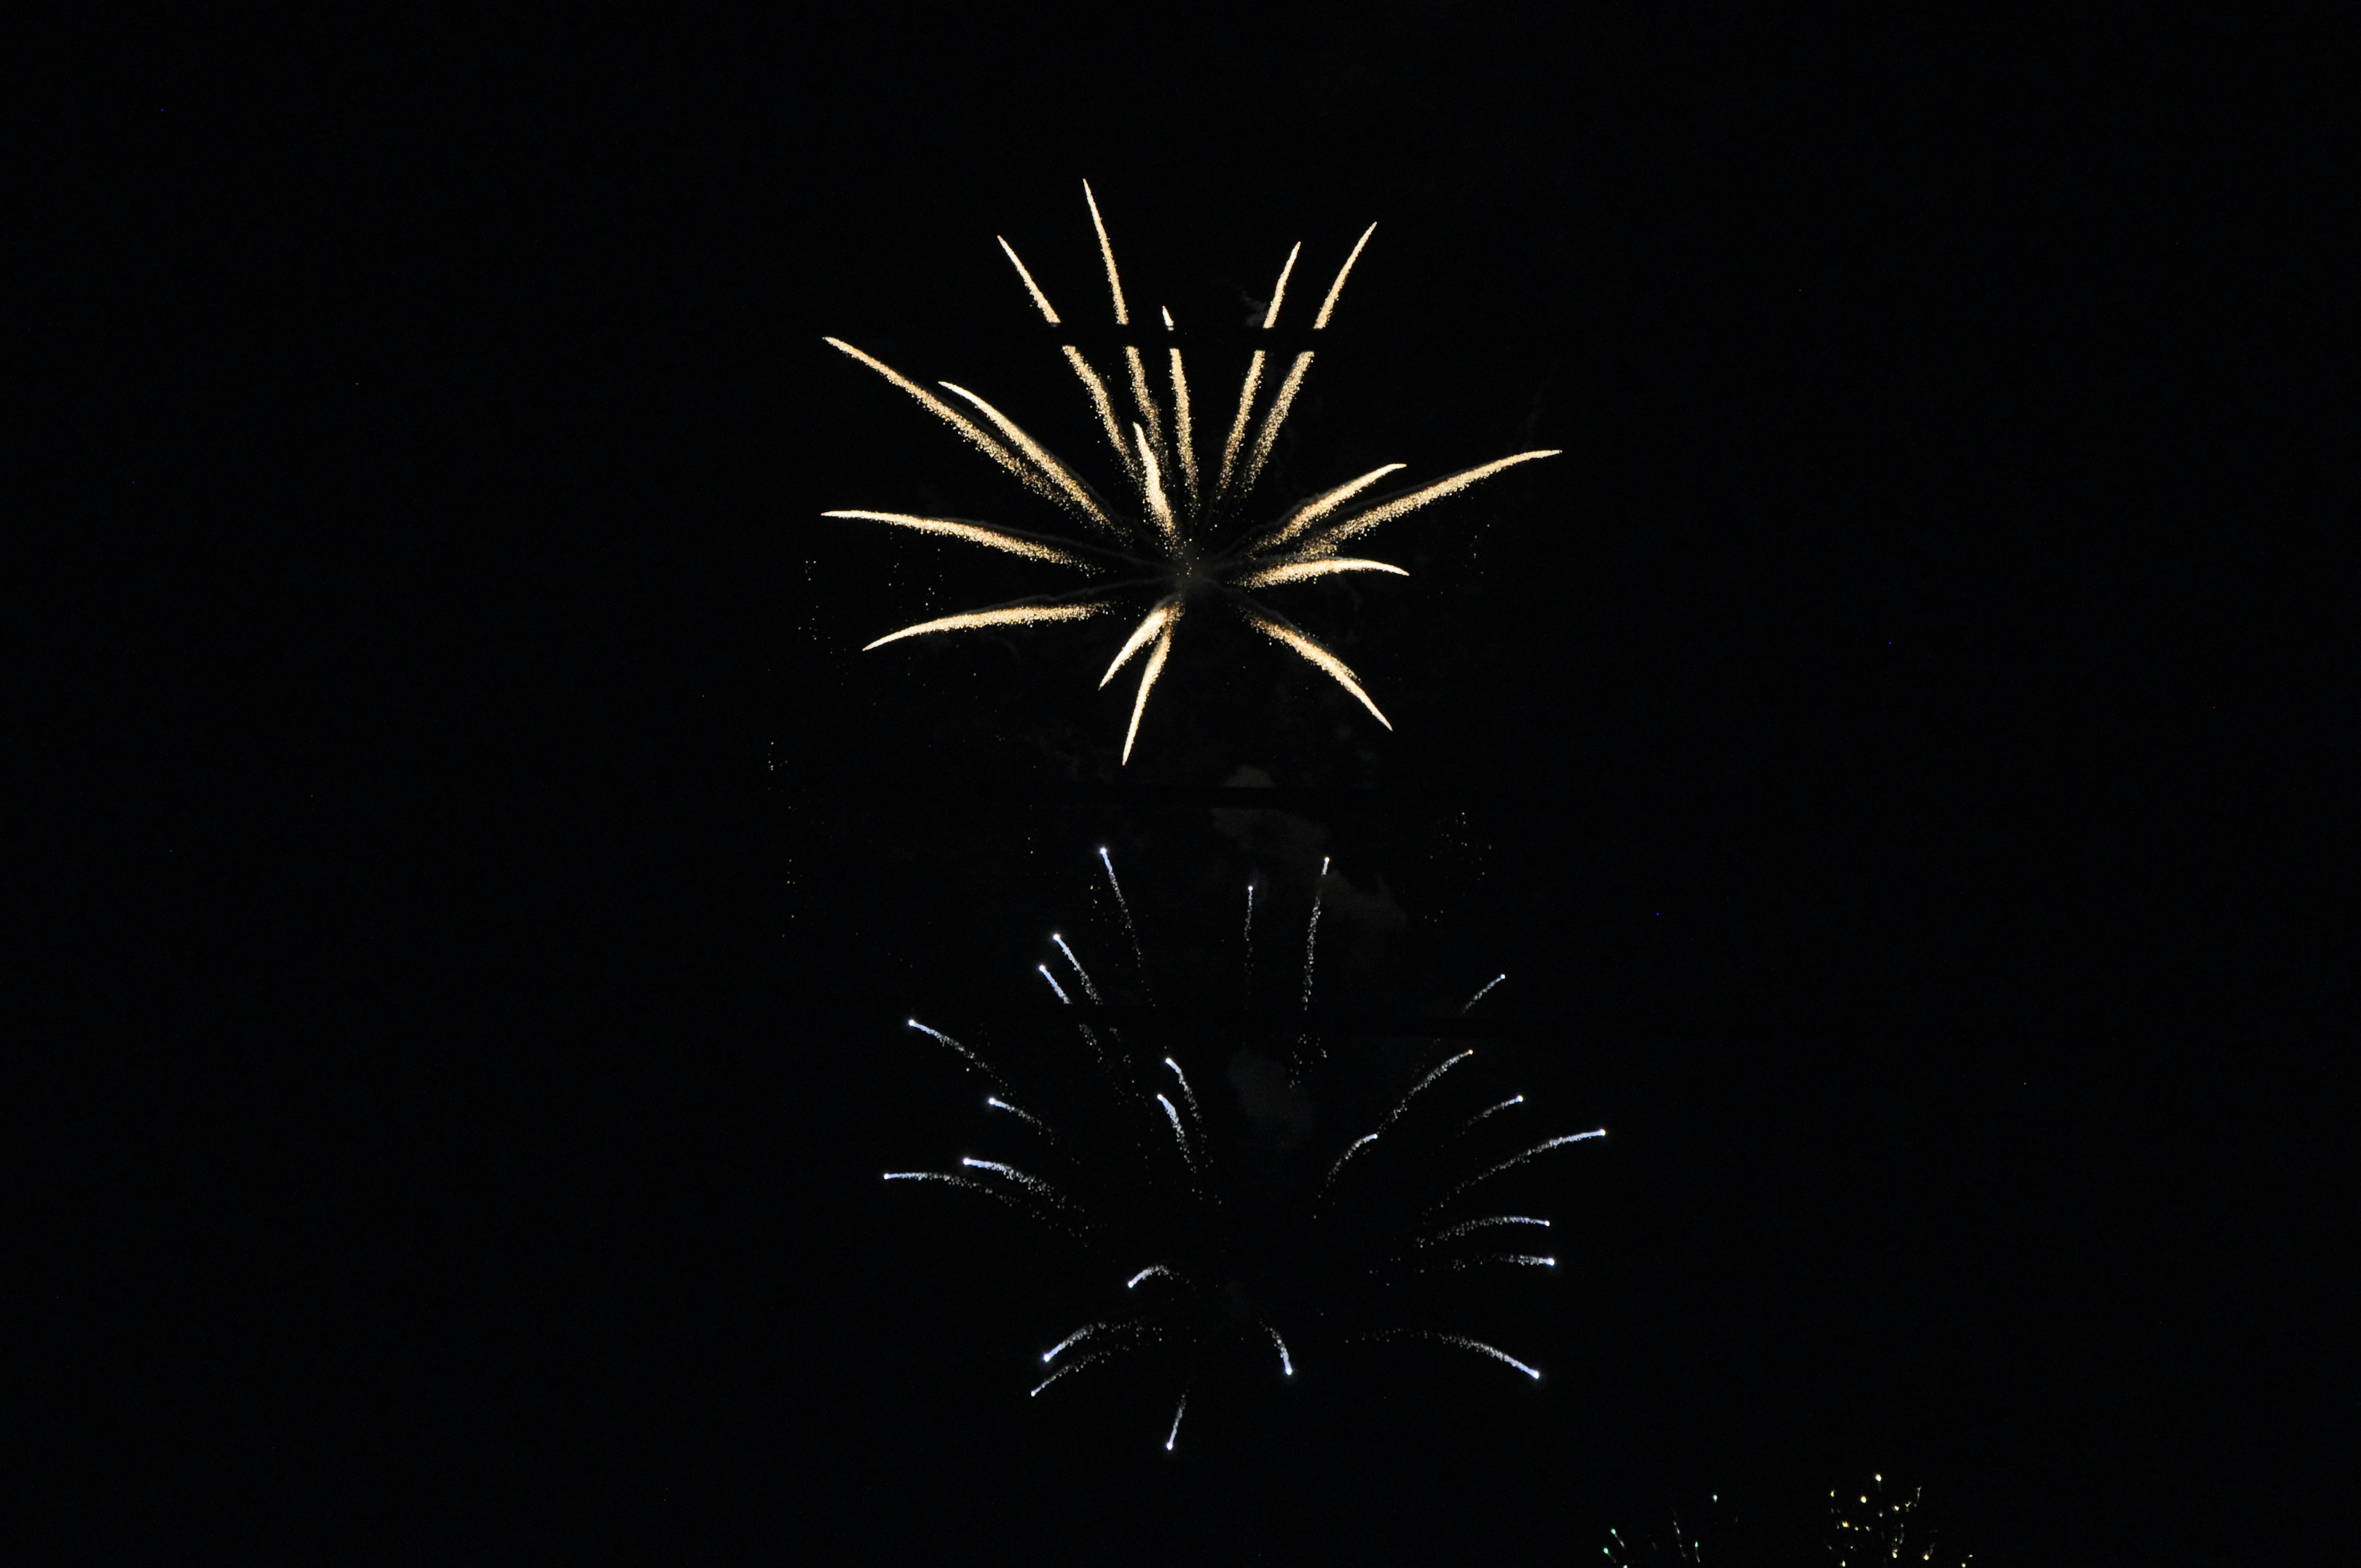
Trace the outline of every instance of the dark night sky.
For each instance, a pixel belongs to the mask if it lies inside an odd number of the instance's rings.
[[[2256,230],[2276,199],[2247,158],[2309,135],[2297,41],[2244,30],[1915,21],[1396,5],[1215,15],[1120,11],[1066,33],[994,11],[669,31],[478,22],[95,42],[96,94],[25,112],[87,260],[49,279],[84,330],[38,472],[82,530],[73,586],[100,607],[54,655],[111,695],[37,714],[104,830],[59,839],[60,915],[110,956],[53,1026],[104,1040],[35,1145],[33,1192],[62,1222],[35,1311],[92,1474],[145,1477],[108,1506],[58,1509],[60,1542],[350,1541],[916,1562],[981,1553],[1589,1561],[1604,1532],[1710,1491],[1741,1499],[1763,1562],[1811,1538],[1813,1497],[1875,1470],[1921,1483],[1982,1561],[2132,1561],[2209,1551],[2347,1366],[2298,1332],[2330,1103],[2301,1033],[2317,947],[2273,934],[2307,889],[2285,807],[2322,746],[2254,675],[2257,615],[2277,573],[2312,570],[2284,462],[2317,428],[2274,413],[2262,365],[2292,351]],[[1340,923],[1339,968],[1391,999],[1506,970],[1513,1082],[1613,1138],[1536,1182],[1581,1255],[1510,1315],[1551,1378],[1411,1356],[1218,1412],[1171,1458],[1153,1404],[1027,1408],[1032,1355],[1082,1312],[1041,1250],[995,1220],[876,1190],[880,1168],[959,1153],[961,1087],[898,1026],[1025,1003],[1038,933],[1089,908],[1095,848],[1113,845],[1143,923],[1185,967],[1251,865],[1296,887],[1318,853],[1407,923]],[[885,629],[1034,583],[1024,571],[818,516],[858,505],[1046,522],[1027,498],[819,336],[983,390],[1065,451],[1092,451],[1082,407],[992,241],[1005,233],[1071,317],[1103,312],[1080,179],[1105,207],[1134,302],[1233,323],[1300,238],[1306,293],[1379,221],[1267,488],[1306,489],[1396,458],[1428,477],[1532,444],[1566,449],[1378,536],[1412,579],[1292,590],[1396,725],[1243,637],[1184,640],[1128,768],[1116,768],[1128,687],[1093,691],[1108,626],[853,652]],[[1252,856],[1190,795],[1250,764],[1308,794]],[[2269,620],[2281,670],[2318,652],[2302,609]]]

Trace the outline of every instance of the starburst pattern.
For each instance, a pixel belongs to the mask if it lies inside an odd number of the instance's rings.
[[[1112,499],[980,395],[948,381],[938,384],[974,416],[844,341],[824,340],[903,390],[1025,487],[1092,532],[1087,540],[959,519],[847,508],[824,514],[917,531],[1081,572],[1093,579],[1082,587],[1025,598],[914,624],[875,640],[863,652],[906,638],[971,629],[1094,618],[1145,600],[1148,607],[1099,681],[1102,687],[1146,651],[1122,755],[1128,762],[1150,694],[1167,665],[1185,610],[1216,606],[1307,661],[1349,692],[1380,724],[1392,728],[1353,671],[1318,640],[1254,594],[1344,573],[1409,574],[1397,565],[1340,554],[1342,546],[1381,525],[1524,462],[1559,455],[1555,449],[1523,451],[1401,490],[1369,493],[1406,465],[1390,462],[1253,521],[1252,493],[1313,360],[1312,349],[1296,352],[1273,392],[1263,396],[1273,351],[1254,349],[1217,458],[1202,464],[1187,369],[1169,308],[1160,311],[1166,340],[1159,376],[1150,374],[1152,349],[1138,342],[1123,347],[1130,407],[1123,410],[1110,381],[1073,343],[1061,345],[1124,479]],[[1136,327],[1104,223],[1087,182],[1083,186],[1117,327]],[[1373,223],[1353,246],[1318,308],[1312,331],[1327,329],[1352,269],[1376,229]],[[1066,323],[1005,237],[999,241],[1036,310],[1054,328]],[[1284,261],[1260,326],[1276,331],[1301,243]]]
[[[1342,1344],[1430,1342],[1540,1382],[1543,1370],[1510,1351],[1457,1331],[1461,1295],[1480,1278],[1546,1276],[1559,1260],[1537,1246],[1552,1234],[1548,1219],[1527,1213],[1471,1212],[1462,1200],[1481,1188],[1485,1212],[1538,1156],[1604,1137],[1604,1129],[1538,1140],[1502,1119],[1471,1137],[1468,1106],[1485,1102],[1475,1049],[1444,1047],[1377,1102],[1389,1106],[1365,1133],[1325,1148],[1292,1118],[1312,1115],[1306,1077],[1345,1058],[1320,1043],[1316,1018],[1256,1022],[1250,981],[1234,1028],[1179,1031],[1155,1023],[1131,917],[1110,861],[1100,852],[1133,962],[1094,976],[1065,935],[1051,934],[1039,970],[1057,1003],[1079,1016],[1031,1044],[1041,1071],[1022,1094],[979,1050],[914,1018],[908,1027],[942,1046],[983,1080],[985,1135],[1007,1140],[1005,1157],[962,1154],[947,1169],[887,1171],[884,1179],[983,1194],[1076,1244],[1101,1281],[1095,1310],[1040,1351],[1037,1398],[1093,1370],[1131,1365],[1167,1402],[1171,1424],[1157,1431],[1171,1449],[1191,1394],[1224,1371],[1286,1380]],[[1301,991],[1285,975],[1287,1003],[1310,1010],[1318,904],[1305,926]],[[1243,1037],[1294,1041],[1290,1063],[1237,1047]],[[1219,1086],[1232,1091],[1246,1116],[1225,1116]]]

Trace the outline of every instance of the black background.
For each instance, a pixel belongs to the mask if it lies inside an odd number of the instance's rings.
[[[1806,1558],[1818,1497],[1875,1472],[1917,1484],[1984,1562],[2230,1554],[2307,1517],[2259,1479],[2302,1449],[2350,1356],[2301,1340],[2331,1104],[2300,1020],[2323,972],[2281,922],[2322,888],[2287,806],[2326,739],[2277,705],[2321,644],[2276,574],[2315,569],[2287,462],[2320,428],[2272,391],[2322,355],[2286,326],[2270,170],[2307,145],[2314,56],[2247,27],[1398,5],[1046,17],[891,11],[674,27],[592,19],[297,24],[230,37],[100,31],[17,115],[58,205],[38,320],[70,341],[27,468],[69,527],[59,636],[24,645],[40,771],[66,785],[26,853],[60,876],[21,918],[24,950],[66,926],[102,960],[32,1020],[74,1072],[20,1148],[48,1246],[25,1272],[40,1388],[63,1400],[74,1475],[42,1518],[62,1553],[138,1539],[685,1556],[1582,1559],[1678,1498],[1740,1498],[1761,1561]],[[1376,1361],[1216,1418],[1168,1457],[1159,1407],[1029,1408],[1027,1366],[1082,1310],[1039,1283],[1015,1233],[876,1186],[878,1169],[955,1155],[957,1087],[898,1025],[1016,1004],[1041,932],[1090,904],[1096,846],[1112,845],[1151,938],[1226,916],[1248,861],[1188,795],[1251,764],[1301,790],[1280,880],[1321,852],[1408,924],[1356,950],[1449,988],[1504,968],[1521,1081],[1610,1137],[1543,1182],[1587,1252],[1526,1313],[1543,1386],[1472,1360]],[[1080,180],[1105,209],[1134,304],[1234,327],[1300,238],[1305,293],[1378,221],[1268,485],[1277,496],[1399,459],[1420,477],[1535,444],[1565,449],[1380,535],[1411,580],[1290,590],[1396,725],[1244,638],[1184,640],[1128,768],[1101,627],[852,652],[885,630],[1034,579],[818,514],[855,505],[1018,519],[1030,501],[819,335],[980,389],[1071,454],[1090,450],[1081,404],[992,240],[1006,234],[1070,317],[1103,310]]]

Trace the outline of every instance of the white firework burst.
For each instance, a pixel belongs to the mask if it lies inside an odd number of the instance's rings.
[[[1225,1075],[1245,1106],[1241,1042],[1283,1039],[1296,1031],[1257,1017],[1250,978],[1235,1014],[1206,1025],[1157,1025],[1127,902],[1121,921],[1134,960],[1091,973],[1065,936],[1055,932],[1038,970],[1063,1009],[1092,1010],[1071,1024],[1084,1050],[1075,1053],[1063,1025],[1013,1042],[1038,1062],[1022,1110],[1002,1074],[960,1039],[912,1019],[907,1026],[942,1045],[990,1087],[983,1135],[1010,1144],[1005,1159],[962,1154],[951,1169],[885,1171],[884,1179],[982,1194],[1075,1244],[1099,1279],[1089,1316],[1039,1350],[1038,1398],[1087,1372],[1140,1363],[1142,1378],[1177,1403],[1163,1443],[1170,1451],[1191,1390],[1242,1375],[1287,1381],[1341,1344],[1423,1341],[1467,1353],[1540,1382],[1543,1370],[1501,1346],[1421,1321],[1422,1302],[1449,1310],[1485,1276],[1540,1277],[1557,1267],[1556,1249],[1528,1251],[1554,1234],[1549,1219],[1524,1213],[1464,1212],[1454,1204],[1476,1187],[1494,1193],[1543,1153],[1602,1139],[1604,1128],[1527,1145],[1507,1124],[1488,1154],[1463,1125],[1469,1094],[1480,1096],[1475,1047],[1450,1048],[1410,1077],[1367,1133],[1301,1149],[1247,1114],[1226,1114],[1213,1084]],[[1305,923],[1302,1008],[1310,1008],[1313,923]],[[1498,977],[1469,999],[1470,1008],[1501,982]],[[1117,888],[1111,859],[1100,852],[1110,886]]]
[[[1312,365],[1313,350],[1296,352],[1274,390],[1263,397],[1273,351],[1254,350],[1220,451],[1202,464],[1186,367],[1170,309],[1160,309],[1165,352],[1152,375],[1153,346],[1124,346],[1130,407],[1075,344],[1061,344],[1124,478],[1119,499],[1111,499],[981,396],[948,381],[938,384],[968,412],[845,341],[823,340],[903,389],[1016,479],[1091,532],[1088,539],[951,518],[847,508],[823,514],[924,532],[1082,573],[1093,579],[1080,588],[1037,595],[913,624],[868,643],[864,652],[906,638],[979,628],[1091,619],[1144,602],[1148,606],[1101,678],[1102,688],[1134,658],[1146,654],[1122,756],[1127,763],[1150,693],[1168,663],[1185,610],[1218,607],[1316,666],[1391,729],[1352,670],[1325,645],[1255,595],[1257,591],[1345,573],[1409,574],[1396,565],[1342,554],[1342,547],[1381,525],[1521,463],[1558,455],[1557,449],[1524,451],[1407,488],[1371,493],[1405,464],[1387,464],[1254,520],[1250,496]],[[1135,324],[1104,225],[1086,181],[1083,189],[1103,258],[1115,323],[1153,345],[1155,335]],[[1319,306],[1312,331],[1326,330],[1353,267],[1374,232],[1374,223],[1354,245]],[[1035,307],[1052,327],[1067,324],[1005,237],[1000,242]],[[1301,243],[1285,258],[1260,326],[1276,330]]]

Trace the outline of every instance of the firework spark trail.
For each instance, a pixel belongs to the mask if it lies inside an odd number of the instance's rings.
[[[872,368],[952,427],[963,439],[1036,492],[1063,504],[1063,499],[1040,477],[1017,460],[1015,455],[982,429],[936,396],[876,358],[841,340],[824,336],[823,342]]]
[[[1266,464],[1281,426],[1290,411],[1313,358],[1312,351],[1297,353],[1281,384],[1279,391],[1266,413],[1239,483],[1240,494],[1251,489]]]
[[[871,521],[929,533],[952,537],[1029,559],[1087,570],[1094,569],[1092,562],[1039,536],[954,520],[859,510],[840,510],[823,512],[824,518]]]
[[[1435,1336],[1443,1341],[1488,1355],[1524,1373],[1532,1379],[1539,1381],[1542,1375],[1538,1369],[1528,1365],[1495,1347],[1465,1336],[1440,1334]]]
[[[1162,485],[1160,466],[1147,433],[1136,422],[1133,426],[1149,511],[1168,548],[1178,550],[1180,541],[1171,509]]]
[[[1322,532],[1304,550],[1307,554],[1332,554],[1340,543],[1440,499],[1454,495],[1500,471],[1529,461],[1562,455],[1558,448],[1525,452],[1465,470],[1342,520]]]
[[[1050,938],[1062,953],[1076,974],[1087,996],[1093,1004],[1103,1004],[1104,1000],[1079,959],[1060,934],[1053,932]]]
[[[1313,984],[1317,934],[1323,911],[1324,882],[1332,859],[1324,856],[1319,881],[1315,882],[1315,896],[1307,926],[1301,1003],[1303,1010],[1309,1011]]]
[[[1106,1054],[1092,1026],[1078,1020],[1077,1026],[1083,1039],[1102,1066],[1107,1065]],[[1070,1007],[1073,1005],[1071,998],[1044,964],[1037,964],[1037,970],[1049,985],[1062,1004]],[[1092,1001],[1096,1004],[1101,999],[1069,949],[1066,956],[1072,962]],[[1051,939],[1062,948],[1066,946],[1054,932]]]
[[[913,1018],[906,1020],[906,1027],[924,1034],[954,1051],[983,1073],[1001,1092],[1013,1094],[1013,1091],[998,1072],[968,1047],[950,1036],[922,1024]]]
[[[1335,1161],[1325,1175],[1316,1196],[1323,1199],[1333,1186],[1345,1167],[1362,1147],[1378,1141],[1379,1135],[1374,1131],[1356,1140]]]
[[[1164,1064],[1170,1069],[1178,1081],[1185,1101],[1191,1108],[1191,1116],[1202,1132],[1204,1124],[1201,1109],[1192,1089],[1178,1063],[1168,1055],[1164,1059]]]
[[[1135,403],[1147,425],[1146,444],[1157,458],[1169,460],[1170,454],[1164,439],[1162,411],[1156,401],[1148,381],[1142,356],[1136,346],[1126,345],[1124,350],[1128,369]]]
[[[1519,1266],[1555,1267],[1555,1259],[1550,1256],[1513,1254],[1492,1254],[1472,1258],[1453,1260],[1451,1266],[1454,1270],[1463,1270],[1492,1264],[1503,1264]]]
[[[1148,612],[1118,652],[1099,684],[1102,690],[1135,654],[1162,633],[1181,612],[1182,601],[1176,597],[1160,602]]]
[[[1014,266],[1033,301],[1048,323],[1052,325],[1061,324],[1059,315],[1005,236],[995,236],[1001,247]]]
[[[1150,692],[1169,660],[1173,641],[1174,625],[1180,613],[1177,603],[1150,652],[1139,684],[1122,755],[1122,762],[1126,763],[1134,746]]]
[[[1548,1228],[1551,1223],[1547,1220],[1525,1216],[1502,1215],[1474,1219],[1453,1225],[1429,1236],[1419,1238],[1417,1245],[1422,1247],[1436,1245],[1478,1230],[1506,1225],[1531,1225]]]
[[[1248,424],[1254,398],[1259,386],[1267,358],[1267,352],[1257,348],[1253,354],[1242,389],[1235,416],[1224,445],[1220,473],[1215,485],[1215,498],[1218,501],[1227,494],[1239,449]]]
[[[1235,580],[1234,586],[1241,589],[1268,587],[1341,573],[1362,572],[1379,572],[1406,577],[1410,575],[1405,569],[1386,563],[1362,558],[1334,557],[1311,561],[1290,562],[1260,569]]]
[[[1073,1211],[1077,1207],[1050,1183],[1003,1163],[963,1156],[960,1163],[964,1167],[988,1171],[1012,1181],[1059,1208]]]
[[[1126,477],[1136,479],[1136,464],[1124,440],[1112,400],[1104,382],[1077,347],[1071,345],[1062,345],[1061,350],[1081,380],[1108,441],[1120,461]]]
[[[1381,1132],[1391,1126],[1403,1113],[1417,1096],[1459,1063],[1471,1058],[1476,1053],[1472,1047],[1462,1051],[1437,1066],[1411,1089],[1379,1124],[1377,1131]]]
[[[1283,1374],[1291,1377],[1293,1369],[1288,1350],[1277,1330],[1266,1321],[1262,1325],[1272,1340],[1279,1352],[1281,1360]]]
[[[1104,604],[1075,604],[1068,605],[1035,605],[958,614],[903,628],[863,646],[863,652],[903,639],[932,633],[996,625],[1031,624],[1084,619],[1097,616],[1110,607]]]
[[[1084,180],[1085,197],[1103,255],[1117,325],[1128,325],[1128,313],[1110,239],[1088,181]]]
[[[995,1096],[987,1096],[986,1108],[1000,1110],[1014,1115],[1038,1131],[1053,1144],[1057,1141],[1053,1133],[1048,1124],[1014,1103],[1002,1100]]]
[[[1503,973],[1497,976],[1478,990],[1459,1010],[1462,1016],[1469,1013],[1481,1000],[1504,981],[1508,977]]]
[[[1315,318],[1313,331],[1323,331],[1327,326],[1352,269],[1374,233],[1377,224],[1373,223],[1360,236],[1336,276]]]
[[[1416,1338],[1432,1340],[1477,1352],[1504,1363],[1537,1381],[1542,1377],[1540,1371],[1494,1346],[1464,1335],[1433,1331],[1401,1330],[1382,1332],[1356,1337],[1369,1341],[1380,1341],[1400,1338]]]
[[[975,393],[947,380],[938,383],[972,405],[995,425],[1004,436],[1035,464],[1060,493],[1060,502],[1118,538],[1128,538],[1127,532],[1115,523],[1076,476],[1068,467],[1000,411]]]
[[[1500,1112],[1524,1102],[1524,1096],[1520,1093],[1476,1114],[1461,1125],[1453,1135],[1455,1138],[1463,1135],[1479,1124]]]
[[[1345,687],[1389,730],[1393,728],[1359,684],[1352,670],[1323,646],[1277,614],[1238,595],[1232,600],[1250,625],[1294,651]]]
[[[1246,886],[1246,902],[1244,927],[1245,970],[1247,981],[1251,984],[1253,970],[1253,929],[1256,884],[1249,883]]]
[[[1154,1097],[1168,1119],[1184,1162],[1194,1175],[1196,1169],[1196,1161],[1180,1115],[1176,1108],[1168,1097],[1159,1092]]]
[[[1262,469],[1314,356],[1311,351],[1303,351],[1295,357],[1259,432],[1242,482],[1242,488],[1250,488]],[[1360,236],[1337,274],[1314,320],[1313,331],[1324,331],[1352,268],[1375,229],[1374,223]],[[1278,294],[1284,291],[1285,272],[1264,324],[1267,330],[1275,324],[1279,305]],[[1291,251],[1288,266],[1291,269],[1295,257]]]
[[[1237,457],[1250,420],[1255,396],[1258,390],[1268,358],[1267,351],[1258,349],[1253,353],[1230,433],[1225,442],[1220,472],[1215,489],[1216,500],[1226,497],[1232,486]],[[1263,331],[1275,329],[1289,277],[1301,248],[1299,241],[1287,258],[1264,317]]]
[[[1193,516],[1200,505],[1200,482],[1195,450],[1191,406],[1181,352],[1177,345],[1169,349],[1170,377],[1175,407],[1175,442],[1191,512]],[[1165,322],[1169,331],[1172,323],[1168,311]]]
[[[1062,1378],[1080,1372],[1108,1359],[1112,1352],[1098,1351],[1069,1363],[1054,1371],[1030,1392],[1027,1398],[1037,1398],[1043,1391]]]
[[[1110,883],[1126,931],[1134,953],[1136,970],[1144,992],[1147,989],[1147,971],[1137,930],[1106,849],[1102,845],[1098,853]]]
[[[1274,329],[1280,312],[1286,288],[1292,269],[1301,253],[1301,246],[1299,241],[1291,249],[1284,263],[1267,309],[1262,327],[1267,331]]]
[[[885,1172],[883,1179],[887,1181],[905,1180],[935,1181],[980,1192],[1016,1211],[1054,1228],[1071,1233],[1071,1227],[1061,1224],[1050,1214],[988,1184],[945,1173],[927,1171]]]
[[[1138,1272],[1126,1282],[1126,1289],[1134,1288],[1142,1282],[1155,1276],[1168,1277],[1185,1283],[1185,1277],[1164,1265],[1151,1265]]]
[[[1078,1329],[1040,1356],[1041,1363],[1048,1365],[1062,1352],[1095,1331],[1109,1326],[1104,1322],[1095,1322]]]
[[[1428,1208],[1427,1212],[1431,1214],[1440,1210],[1467,1190],[1550,1150],[1606,1136],[1606,1130],[1602,1128],[1583,1133],[1563,1135],[1544,1142],[1500,1162],[1462,1183],[1450,1193]]]
[[[1140,1319],[1102,1321],[1089,1323],[1075,1331],[1039,1357],[1043,1365],[1049,1365],[1060,1354],[1073,1345],[1102,1332],[1117,1332],[1126,1330],[1146,1328],[1152,1338],[1156,1331]]]
[[[1296,538],[1382,477],[1403,468],[1404,465],[1392,462],[1313,497],[1293,509],[1274,530],[1242,547],[1249,554],[1257,554],[1282,545]]]
[[[1185,1411],[1188,1396],[1184,1393],[1180,1399],[1170,1433],[1164,1446],[1168,1453],[1173,1450],[1179,1426]]]

